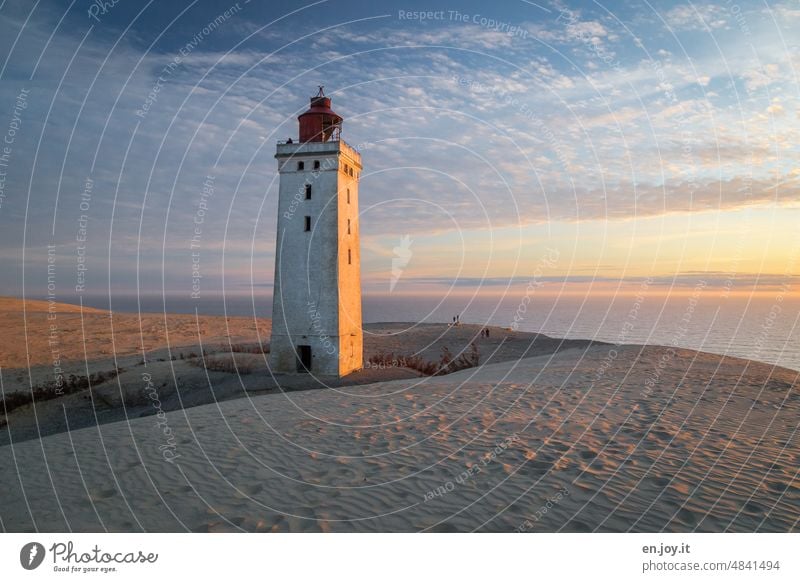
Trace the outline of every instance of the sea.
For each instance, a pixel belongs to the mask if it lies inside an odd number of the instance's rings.
[[[623,344],[641,344],[674,346],[751,359],[800,371],[800,297],[778,293],[747,296],[695,293],[643,296],[635,294],[590,296],[552,295],[527,295],[523,293],[509,293],[503,296],[364,295],[362,303],[364,323],[389,322],[426,322],[447,323],[458,317],[461,322],[504,327],[573,339],[591,339]],[[202,315],[214,315],[271,317],[271,296],[218,296],[189,301],[185,296],[133,296],[116,294],[109,297],[83,297],[84,305],[117,311],[138,312],[198,313]]]

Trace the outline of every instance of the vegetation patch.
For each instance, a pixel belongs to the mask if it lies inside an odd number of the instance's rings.
[[[379,368],[402,367],[412,369],[428,376],[436,376],[449,374],[461,370],[478,366],[480,362],[479,350],[475,344],[471,343],[468,350],[463,352],[455,359],[447,346],[442,347],[441,354],[438,361],[425,360],[421,355],[396,355],[392,352],[381,351],[368,358],[367,368]]]
[[[234,353],[228,353],[211,355],[204,351],[204,357],[189,360],[189,364],[197,367],[204,368],[208,371],[212,371],[230,373],[245,375],[253,373],[257,367],[253,359],[248,357],[242,358],[236,358]]]
[[[115,378],[124,371],[124,368],[117,368],[110,371],[93,373],[88,376],[69,375],[60,382],[53,380],[34,385],[28,389],[5,394],[2,400],[3,410],[6,415],[14,409],[30,404],[35,401],[41,401],[50,400],[81,391]]]

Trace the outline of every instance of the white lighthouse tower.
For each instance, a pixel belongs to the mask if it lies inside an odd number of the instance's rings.
[[[362,166],[359,153],[340,139],[342,118],[331,110],[331,100],[320,87],[318,94],[311,98],[310,108],[299,116],[299,140],[278,144],[276,153],[280,177],[270,359],[270,369],[276,373],[312,373],[316,375],[342,376],[362,368],[363,360],[358,209],[358,184]]]

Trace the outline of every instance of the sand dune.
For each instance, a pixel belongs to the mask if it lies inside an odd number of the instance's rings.
[[[210,343],[258,339],[259,335],[267,341],[271,327],[269,321],[250,317],[226,317],[154,313],[116,313],[61,303],[50,304],[46,301],[24,300],[25,310],[23,314],[23,300],[0,296],[0,326],[4,333],[0,345],[0,368],[20,368],[29,366],[51,368],[56,358],[68,363],[83,363],[85,359],[95,360],[104,358],[134,356],[159,348],[197,345],[199,336]]]
[[[0,296],[0,311],[4,316],[22,314],[23,306],[26,312],[31,314],[44,312],[65,313],[80,313],[80,312],[97,314],[100,313],[108,313],[106,311],[89,307],[83,307],[71,304],[55,302],[51,302],[46,300],[22,299],[11,297]]]
[[[800,517],[800,440],[797,433],[800,404],[797,373],[742,360],[680,350],[661,368],[664,348],[616,347],[597,346],[480,367],[443,377],[409,379],[359,386],[248,397],[145,418],[99,426],[0,448],[0,518],[6,531],[473,531],[797,531]]]

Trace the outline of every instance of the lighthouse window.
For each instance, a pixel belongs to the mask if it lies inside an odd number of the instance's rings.
[[[348,172],[348,165],[346,164],[344,164],[344,171],[346,175]]]
[[[347,196],[347,203],[350,204],[350,191],[348,188],[346,192]]]
[[[352,264],[351,249],[348,249],[348,264]]]
[[[297,164],[297,170],[299,171],[304,170],[304,162],[302,161],[298,161]]]
[[[354,176],[354,172],[352,167],[350,167],[349,170],[349,174],[352,178]]]
[[[310,231],[311,229],[311,217],[309,216],[305,216],[304,226],[304,230],[306,231]]]
[[[349,219],[347,219],[347,234],[351,234],[351,220]]]
[[[305,187],[305,199],[310,200],[311,198],[311,191],[312,187],[310,184],[306,184]]]
[[[314,163],[314,169],[320,169],[320,162],[319,160],[315,160]]]

